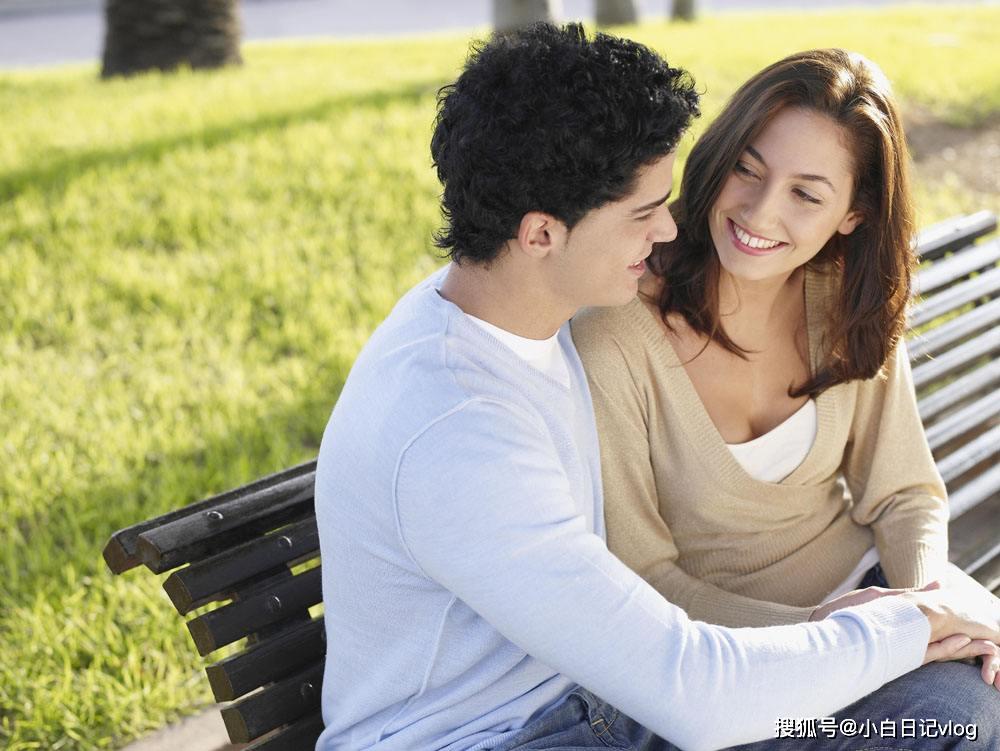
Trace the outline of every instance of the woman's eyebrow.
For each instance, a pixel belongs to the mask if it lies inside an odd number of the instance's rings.
[[[837,192],[836,188],[830,179],[822,175],[806,173],[800,173],[792,176],[797,179],[824,183],[835,193]],[[747,145],[744,150],[766,167],[767,163],[759,152],[752,145]]]

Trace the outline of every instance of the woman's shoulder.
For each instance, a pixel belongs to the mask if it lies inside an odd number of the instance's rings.
[[[581,309],[570,321],[574,341],[579,345],[595,340],[604,340],[610,335],[616,337],[620,334],[628,334],[634,336],[636,325],[643,315],[648,315],[644,309],[644,303],[637,297],[625,305],[604,307],[589,307]]]

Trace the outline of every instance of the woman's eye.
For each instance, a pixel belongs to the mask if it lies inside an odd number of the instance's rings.
[[[744,176],[756,178],[758,176],[754,172],[743,163],[741,162],[737,162],[734,167],[734,171],[739,174]]]
[[[822,202],[820,199],[800,189],[795,189],[793,192],[801,199],[814,204],[821,204]]]

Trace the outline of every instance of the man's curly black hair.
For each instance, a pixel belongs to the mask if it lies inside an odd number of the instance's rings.
[[[664,59],[642,44],[598,32],[591,40],[580,24],[537,24],[517,32],[500,34],[474,45],[460,78],[440,90],[431,154],[444,189],[442,203],[446,225],[436,236],[436,245],[458,262],[488,263],[497,257],[506,241],[515,237],[522,216],[531,210],[549,213],[572,228],[588,211],[624,197],[633,189],[638,170],[673,150],[692,119],[700,114],[694,83],[684,70],[670,67]]]

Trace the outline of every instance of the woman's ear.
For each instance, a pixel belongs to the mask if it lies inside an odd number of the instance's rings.
[[[534,258],[542,258],[565,243],[567,232],[565,224],[551,215],[543,212],[533,211],[524,214],[518,228],[517,241],[522,251]]]
[[[852,233],[855,228],[863,221],[863,214],[859,211],[850,211],[844,218],[839,225],[837,229],[837,232],[844,235],[848,235]]]

